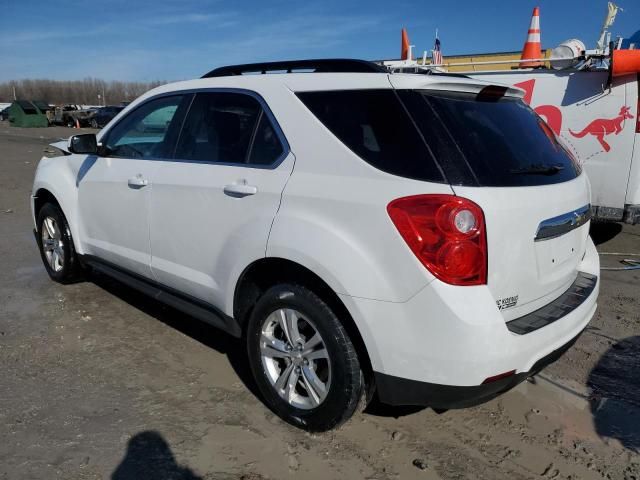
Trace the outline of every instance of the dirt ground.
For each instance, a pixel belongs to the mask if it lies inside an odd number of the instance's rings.
[[[310,435],[283,423],[257,399],[238,341],[169,308],[163,307],[111,280],[95,276],[88,282],[62,286],[48,280],[33,239],[28,200],[35,168],[46,144],[73,132],[64,128],[23,130],[0,125],[0,258],[5,267],[0,270],[0,479],[243,479],[248,480],[297,478],[314,479],[603,479],[640,480],[640,271],[603,271],[598,311],[589,328],[569,352],[535,379],[484,405],[475,408],[437,413],[430,409],[392,409],[375,405],[335,432]],[[592,231],[601,252],[640,253],[640,227],[614,225]],[[603,265],[616,266],[617,259],[602,256]]]

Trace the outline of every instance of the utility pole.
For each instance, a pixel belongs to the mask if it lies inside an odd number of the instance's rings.
[[[16,91],[15,85],[13,85],[13,95],[14,101],[17,100]]]

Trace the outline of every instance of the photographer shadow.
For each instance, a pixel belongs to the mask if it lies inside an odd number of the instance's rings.
[[[156,431],[144,431],[137,434],[129,440],[125,456],[111,476],[111,480],[202,480],[202,477],[198,476],[190,469],[177,464],[172,451],[165,439]]]
[[[592,393],[591,409],[596,430],[601,437],[616,439],[626,448],[636,453],[640,453],[640,336],[633,336],[614,343],[604,354],[590,373],[588,383]]]

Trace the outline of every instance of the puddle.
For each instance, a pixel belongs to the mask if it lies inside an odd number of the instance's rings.
[[[40,275],[46,273],[41,263],[37,263],[33,265],[26,267],[21,267],[16,270],[16,275],[21,278],[28,277],[32,277],[36,275]]]

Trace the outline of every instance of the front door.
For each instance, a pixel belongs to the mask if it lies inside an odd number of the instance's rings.
[[[77,177],[83,244],[85,252],[137,274],[150,277],[149,208],[153,183],[152,174],[155,162],[172,154],[181,122],[176,113],[181,105],[188,101],[181,94],[153,99],[136,108],[123,118],[102,137],[101,156],[89,156],[84,160]]]

